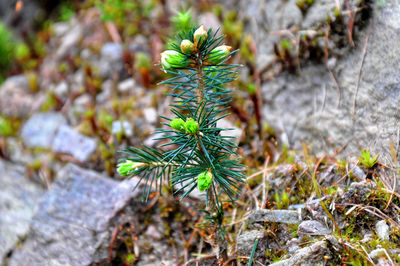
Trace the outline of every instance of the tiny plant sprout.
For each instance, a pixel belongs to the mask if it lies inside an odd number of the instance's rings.
[[[204,172],[198,175],[197,180],[198,187],[199,191],[203,192],[204,191],[210,188],[212,181],[212,173],[209,171],[205,172]]]
[[[198,133],[199,129],[199,124],[195,121],[192,119],[188,119],[184,124],[185,131],[189,134],[194,134]]]
[[[208,36],[208,34],[204,26],[202,25],[194,32],[193,37],[194,41],[194,45],[198,48],[200,48],[203,43],[207,40]]]
[[[164,123],[165,127],[154,132],[162,135],[163,143],[156,147],[144,146],[140,148],[132,147],[125,150],[127,157],[118,164],[118,172],[123,176],[138,177],[139,184],[144,183],[143,190],[143,198],[147,202],[151,190],[155,188],[161,193],[163,185],[171,186],[173,191],[183,199],[194,191],[199,191],[205,194],[205,199],[204,219],[210,226],[214,226],[216,242],[222,252],[226,252],[227,244],[223,237],[225,230],[223,223],[224,219],[224,202],[234,202],[240,191],[240,184],[244,182],[244,167],[241,163],[237,152],[239,147],[229,134],[225,134],[227,129],[218,127],[217,121],[227,116],[228,103],[232,100],[231,89],[226,89],[226,84],[234,80],[237,75],[236,69],[239,65],[228,64],[227,61],[232,54],[230,46],[222,45],[223,37],[211,30],[207,30],[204,26],[180,32],[176,40],[169,45],[170,49],[161,54],[161,68],[172,77],[160,83],[170,88],[173,101],[169,108],[174,117],[168,118],[164,117],[170,124]]]
[[[191,54],[196,51],[194,50],[196,49],[194,44],[189,40],[185,40],[187,39],[183,40],[182,41],[180,46],[182,53],[187,54]]]
[[[226,45],[222,45],[215,48],[211,51],[209,57],[206,59],[207,63],[214,65],[216,65],[222,62],[230,56],[231,47]]]
[[[165,73],[168,69],[177,68],[183,68],[189,65],[189,61],[187,60],[185,55],[177,51],[171,50],[165,50],[161,55],[161,64],[164,71]]]
[[[125,160],[127,161],[120,163],[117,165],[117,169],[118,173],[122,176],[127,176],[133,171],[141,167],[145,166],[145,163],[135,162],[129,160]]]
[[[185,121],[184,121],[180,118],[175,118],[171,120],[170,125],[172,128],[178,131],[184,132],[185,130]]]

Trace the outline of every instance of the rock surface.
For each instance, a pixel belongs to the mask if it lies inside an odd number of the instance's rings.
[[[279,131],[289,136],[289,142],[297,148],[301,148],[301,140],[312,145],[313,150],[322,154],[347,145],[342,155],[358,154],[362,148],[371,147],[373,152],[388,151],[391,139],[397,146],[399,127],[398,105],[400,100],[400,76],[397,71],[400,60],[400,8],[396,0],[388,0],[381,4],[375,3],[373,7],[373,22],[366,50],[365,58],[363,52],[369,25],[354,32],[355,48],[349,50],[345,56],[337,58],[332,71],[340,90],[340,95],[332,76],[322,63],[309,63],[301,66],[299,74],[290,74],[284,71],[275,78],[262,83],[263,103],[263,119]],[[274,32],[299,27],[305,30],[326,20],[326,15],[331,13],[335,5],[334,1],[316,0],[314,4],[303,17],[295,4],[296,1],[265,1],[243,1],[245,15],[249,20],[247,27],[255,37],[259,53],[257,57],[258,68],[261,69],[274,60],[273,43],[280,40]],[[357,94],[355,95],[358,75],[364,57]],[[368,24],[367,17],[359,23]],[[353,115],[354,97],[356,101]],[[339,54],[344,52],[337,50]]]
[[[44,98],[42,94],[34,94],[30,93],[28,81],[25,75],[19,75],[8,78],[0,87],[0,113],[6,116],[20,118],[26,118],[41,107],[41,105],[44,101]]]
[[[25,124],[22,129],[21,136],[25,146],[31,148],[51,148],[56,132],[61,125],[65,125],[67,123],[64,117],[60,113],[50,112],[44,113],[37,113],[32,116]]]
[[[25,167],[13,165],[0,159],[0,185],[1,189],[0,198],[0,264],[2,265],[8,253],[14,248],[16,244],[24,238],[28,232],[30,219],[33,216],[37,206],[37,199],[44,193],[44,189],[37,184],[29,180],[25,176]]]
[[[310,221],[305,221],[301,222],[298,228],[298,234],[315,235],[323,235],[330,234],[331,232],[325,225],[318,221],[312,220],[308,220]]]
[[[88,160],[91,155],[95,150],[97,145],[95,139],[83,135],[79,133],[67,125],[62,125],[58,131],[53,143],[52,147],[54,152],[70,154],[71,155],[78,160],[83,162]]]
[[[255,210],[249,214],[248,218],[248,222],[249,224],[260,223],[271,222],[275,223],[296,224],[300,222],[301,220],[301,215],[300,211],[288,210],[277,210],[257,209],[259,210]]]
[[[324,256],[329,257],[330,250],[329,245],[334,247],[334,249],[339,250],[340,247],[335,237],[332,236],[325,239],[326,240],[319,241],[315,243],[310,246],[297,250],[293,256],[288,259],[285,259],[275,263],[269,265],[274,266],[298,265],[317,265],[326,263]]]
[[[106,261],[108,257],[108,250],[112,232],[115,226],[119,226],[115,218],[131,201],[136,196],[137,192],[131,192],[136,182],[132,180],[119,183],[90,170],[85,170],[69,163],[60,171],[56,180],[40,202],[38,211],[32,219],[28,236],[21,247],[15,250],[8,264],[10,265],[89,265]]]

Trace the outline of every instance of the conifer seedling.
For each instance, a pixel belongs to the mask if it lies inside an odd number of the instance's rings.
[[[167,182],[172,187],[172,191],[183,199],[196,189],[206,194],[206,220],[218,228],[223,232],[222,225],[224,213],[221,202],[223,198],[233,202],[244,179],[243,171],[244,166],[239,163],[237,153],[238,148],[232,137],[220,134],[223,130],[230,130],[217,127],[217,121],[229,115],[227,111],[231,100],[231,91],[224,86],[235,79],[237,74],[235,69],[239,66],[225,63],[233,53],[230,47],[223,44],[224,36],[217,36],[218,31],[206,30],[204,26],[177,35],[178,42],[170,45],[171,50],[164,51],[161,55],[161,68],[173,77],[160,83],[170,87],[170,94],[174,100],[170,107],[173,117],[159,116],[165,120],[165,127],[155,132],[163,135],[158,139],[166,142],[156,148],[144,146],[140,148],[132,147],[124,151],[128,158],[121,160],[118,166],[118,172],[123,176],[138,177],[143,186],[144,199],[147,200],[152,189],[156,188],[161,192],[162,183]]]

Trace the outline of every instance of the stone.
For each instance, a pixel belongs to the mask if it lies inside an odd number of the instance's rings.
[[[82,162],[87,161],[96,149],[97,145],[96,139],[89,137],[83,135],[76,131],[72,128],[66,125],[62,125],[59,129],[53,141],[52,150],[57,153],[65,153],[71,155],[78,160]]]
[[[218,18],[219,17],[215,16],[212,12],[205,12],[200,14],[198,19],[199,23],[199,25],[204,25],[205,28],[208,29],[212,28],[214,31],[220,28],[221,30],[221,23]],[[220,31],[219,33],[221,33]]]
[[[324,239],[313,244],[307,247],[302,248],[297,250],[290,258],[282,260],[278,262],[270,264],[272,266],[300,265],[318,265],[326,263],[325,256],[329,257],[330,256],[332,257],[336,254],[332,254],[333,250],[339,251],[341,247],[337,240],[334,236],[329,236]],[[333,245],[333,248],[328,247]]]
[[[145,233],[148,236],[154,239],[154,240],[158,240],[162,238],[162,236],[159,231],[158,231],[154,225],[149,225]]]
[[[331,70],[340,90],[340,100],[336,84],[328,70],[322,64],[309,61],[302,65],[298,75],[290,74],[285,71],[272,79],[266,81],[261,85],[264,105],[262,111],[263,120],[272,126],[278,132],[285,132],[289,139],[289,144],[296,149],[301,149],[302,143],[309,143],[316,156],[331,153],[347,144],[347,146],[338,156],[343,158],[357,154],[364,148],[371,148],[372,153],[387,153],[390,141],[396,143],[399,130],[398,113],[398,104],[400,100],[400,77],[397,72],[400,61],[400,21],[400,8],[396,0],[389,0],[381,5],[375,4],[365,10],[372,10],[374,19],[365,55],[362,54],[368,30],[368,16],[356,22],[353,38],[355,46],[353,49],[345,37],[347,49],[341,49],[339,45],[333,48],[335,56],[337,60]],[[281,1],[266,1],[258,1],[258,12],[245,14],[251,20],[247,26],[255,38],[258,47],[257,68],[261,69],[269,63],[271,58],[275,58],[271,44],[278,40],[270,32],[296,27],[305,30],[305,26],[314,26],[326,20],[326,14],[335,6],[335,1],[324,0],[316,1],[306,14],[303,21],[302,15],[289,16],[281,8],[285,3]],[[357,95],[354,95],[362,60],[363,62]],[[344,5],[342,12],[346,9],[344,0],[339,2]],[[336,57],[336,53],[343,56]],[[249,6],[255,5],[249,2]],[[245,12],[251,12],[244,8]],[[292,25],[288,24],[292,19]],[[353,112],[354,98],[355,107]]]
[[[326,227],[325,225],[318,221],[314,220],[307,220],[309,221],[304,221],[299,224],[297,233],[300,235],[323,235],[330,234],[332,231],[327,228]]]
[[[157,122],[158,118],[157,112],[155,108],[151,107],[147,108],[146,107],[143,111],[143,114],[146,121],[151,124],[155,124]]]
[[[67,82],[63,81],[56,85],[53,90],[54,94],[59,97],[64,97],[68,96],[68,86]]]
[[[67,33],[70,27],[68,23],[66,22],[58,22],[53,24],[53,31],[55,36],[57,37],[61,37]]]
[[[0,90],[0,113],[6,116],[11,117],[22,118],[26,118],[39,109],[45,100],[45,96],[42,94],[34,94],[30,93],[30,89],[28,83],[28,81],[25,75],[18,75],[7,78],[5,82],[1,85]]]
[[[133,136],[133,127],[131,123],[127,121],[113,121],[112,124],[112,134],[121,134],[122,132],[126,135],[125,136],[129,137]]]
[[[298,224],[301,220],[301,212],[296,210],[274,210],[262,209],[259,209],[252,211],[247,218],[249,225],[257,223],[273,222],[274,223],[294,224]]]
[[[242,129],[235,126],[230,120],[224,118],[217,121],[217,127],[223,128],[226,129],[230,129],[228,130],[222,131],[221,134],[223,136],[228,136],[235,137],[236,142],[239,142],[241,137],[243,133],[243,131]]]
[[[378,236],[381,240],[386,241],[390,239],[390,229],[385,220],[382,220],[377,222],[375,227]]]
[[[136,82],[133,78],[130,78],[123,81],[118,84],[118,90],[121,92],[127,92],[134,89]]]
[[[18,242],[22,241],[28,232],[31,219],[37,209],[37,202],[44,192],[43,188],[26,177],[25,167],[21,165],[14,165],[0,159],[0,188],[1,186],[0,200],[0,264],[4,265],[7,254],[14,249]]]
[[[255,241],[257,240],[255,239],[261,239],[265,237],[264,233],[261,231],[257,230],[253,230],[251,231],[247,231],[238,236],[237,241],[237,253],[241,255],[248,256],[250,255]]]
[[[23,142],[26,147],[31,148],[43,148],[47,149],[51,148],[56,133],[60,126],[67,124],[66,120],[61,113],[49,112],[42,113],[37,113],[32,116],[24,125],[21,132],[21,137]]]
[[[101,57],[102,57],[109,60],[114,62],[117,61],[122,60],[122,56],[123,50],[122,45],[117,43],[106,43],[102,46],[101,51]]]
[[[80,265],[107,264],[112,233],[115,227],[122,225],[118,223],[119,213],[125,210],[137,195],[138,191],[133,192],[132,188],[137,184],[133,179],[118,182],[90,170],[86,170],[72,164],[67,164],[58,174],[54,183],[40,201],[38,210],[32,219],[29,232],[21,247],[15,250],[9,261],[8,265]]]
[[[75,48],[83,36],[83,28],[79,22],[75,19],[74,19],[69,22],[70,23],[70,27],[68,31],[64,34],[60,42],[60,44],[56,52],[56,56],[59,60],[60,59],[67,55],[73,48]]]

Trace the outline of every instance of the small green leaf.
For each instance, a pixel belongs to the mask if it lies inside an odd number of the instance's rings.
[[[199,129],[199,124],[195,121],[193,119],[189,119],[185,122],[184,127],[185,129],[188,134],[194,134],[198,133]]]

